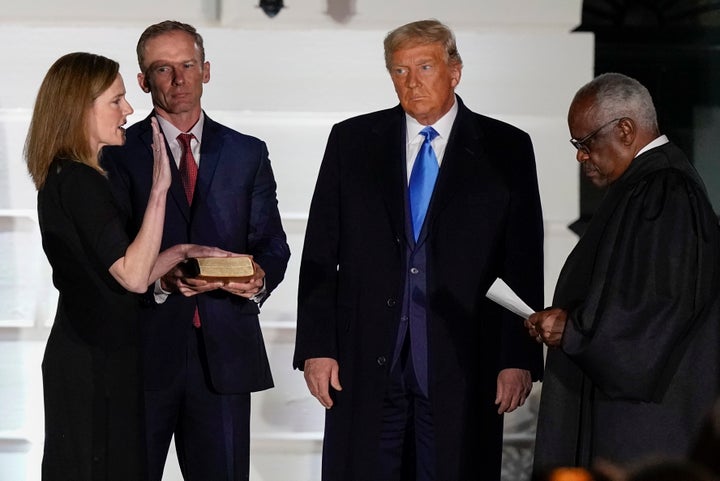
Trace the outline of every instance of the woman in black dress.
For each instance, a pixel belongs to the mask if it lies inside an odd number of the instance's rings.
[[[171,180],[171,170],[163,136],[153,118],[153,185],[142,227],[134,241],[127,237],[122,216],[114,203],[108,183],[98,160],[104,145],[121,145],[125,139],[123,126],[133,110],[125,98],[125,90],[117,61],[87,53],[72,53],[59,58],[49,70],[39,90],[25,146],[28,169],[38,191],[38,216],[44,250],[53,270],[53,282],[59,293],[57,311],[42,363],[45,411],[45,443],[42,470],[43,481],[145,480],[144,443],[136,308],[139,297],[158,278],[187,257],[223,255],[219,249],[190,245],[178,245],[159,253],[167,193]]]

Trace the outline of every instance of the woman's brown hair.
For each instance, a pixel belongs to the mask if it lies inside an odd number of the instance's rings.
[[[115,61],[99,55],[82,52],[77,52],[63,55],[49,69],[39,89],[24,149],[24,154],[30,175],[38,191],[44,184],[51,164],[55,158],[64,158],[84,163],[102,172],[97,153],[91,148],[87,130],[87,115],[95,99],[111,86],[119,72],[119,64]]]

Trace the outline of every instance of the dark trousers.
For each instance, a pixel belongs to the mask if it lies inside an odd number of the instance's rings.
[[[190,327],[194,332],[188,337],[187,362],[183,371],[178,373],[169,385],[163,390],[145,391],[147,444],[150,476],[150,481],[160,481],[172,436],[175,435],[175,445],[179,463],[185,481],[203,481],[214,480],[245,481],[249,480],[249,446],[250,394],[219,394],[210,386],[202,337],[202,328],[197,329]]]
[[[417,382],[409,352],[410,339],[408,335],[398,360],[391,370],[391,379],[383,403],[380,449],[379,474],[377,481],[436,481],[436,455],[433,419],[430,400],[422,391]]]

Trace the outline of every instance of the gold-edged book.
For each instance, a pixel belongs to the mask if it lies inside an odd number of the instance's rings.
[[[246,256],[240,256],[236,257],[208,257],[192,258],[188,259],[186,266],[189,276],[211,281],[238,282],[246,282],[251,279],[254,274],[254,266],[251,258]]]

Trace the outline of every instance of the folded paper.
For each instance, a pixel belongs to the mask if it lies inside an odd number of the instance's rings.
[[[521,317],[527,319],[530,315],[534,313],[534,310],[527,305],[502,279],[497,278],[486,293],[486,297]]]

